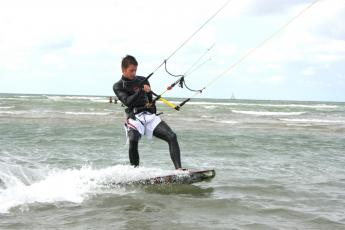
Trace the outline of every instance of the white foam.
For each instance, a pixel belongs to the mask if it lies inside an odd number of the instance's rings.
[[[282,121],[293,122],[310,123],[345,123],[345,120],[332,120],[316,119],[278,119]]]
[[[40,110],[36,110],[18,111],[14,111],[0,110],[0,114],[18,115],[29,114],[37,114],[41,115],[43,114],[50,113],[53,111],[48,110],[44,111]],[[58,112],[64,114],[69,115],[77,115],[94,116],[103,116],[110,115],[114,112],[82,112],[64,111],[63,111]]]
[[[48,99],[55,101],[76,100],[85,100],[98,102],[102,101],[103,102],[107,102],[107,98],[106,97],[102,97],[86,96],[48,96],[47,95]]]
[[[240,103],[231,103],[215,102],[188,102],[188,104],[197,105],[213,105],[218,106],[216,105],[231,106],[240,105]]]
[[[0,111],[0,114],[4,114],[17,115],[27,114],[31,112],[25,111]]]
[[[215,121],[218,123],[231,124],[237,124],[240,122],[228,120],[221,120],[219,121]]]
[[[208,106],[204,106],[205,109],[214,109],[218,107],[214,105],[210,105]]]
[[[15,107],[13,106],[3,106],[1,107],[0,105],[0,109],[10,109]]]
[[[37,96],[33,95],[31,96],[29,95],[13,95],[15,96],[10,97],[12,96],[2,97],[0,95],[0,100],[24,100],[39,99],[44,99],[47,97],[44,95],[35,95]]]
[[[234,113],[244,114],[249,115],[266,116],[294,116],[298,115],[305,114],[305,112],[277,112],[259,111],[247,111],[231,110]]]
[[[100,103],[106,103],[110,104],[109,101],[109,99],[107,98],[103,98],[97,97],[99,98],[90,98],[90,101]]]
[[[44,95],[19,95],[15,97],[24,98],[41,98],[46,96]]]
[[[15,184],[5,189],[0,189],[0,213],[4,213],[9,212],[11,208],[21,205],[31,204],[36,202],[45,203],[68,202],[77,203],[81,203],[91,195],[110,192],[118,194],[129,193],[122,188],[114,186],[114,184],[125,183],[158,176],[181,173],[174,170],[165,170],[153,168],[148,168],[142,167],[138,168],[134,168],[130,166],[121,165],[117,165],[101,169],[94,169],[89,166],[83,167],[80,169],[71,169],[65,170],[57,169],[49,171],[48,175],[43,180],[27,185],[19,181]]]
[[[16,98],[12,97],[14,98],[10,97],[0,97],[0,100],[24,100],[21,98]]]
[[[206,115],[201,115],[201,118],[212,118],[212,116]]]

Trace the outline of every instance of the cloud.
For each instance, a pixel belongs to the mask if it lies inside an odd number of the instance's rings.
[[[246,9],[249,13],[261,16],[264,16],[270,14],[274,14],[274,15],[288,12],[290,9],[300,5],[308,4],[312,1],[308,0],[278,0],[280,1],[272,0],[268,0],[262,1],[252,0],[250,5],[251,6]]]
[[[74,46],[75,42],[75,40],[73,36],[65,36],[67,37],[57,38],[53,39],[45,44],[40,45],[41,48],[46,51],[57,51],[70,48]]]
[[[345,21],[345,10],[345,6],[339,1],[335,0],[333,1],[322,1],[316,4],[300,17],[253,54],[251,58],[252,58],[259,62],[281,63],[298,62],[323,63],[326,62],[336,62],[343,61],[345,57],[345,39],[339,39],[341,32],[337,36],[333,36],[331,31],[329,30],[335,22],[338,22],[340,17],[344,19],[341,23]],[[285,22],[302,10],[300,6],[293,7],[293,1],[286,17]],[[279,28],[277,25],[276,27],[271,33]]]
[[[74,82],[80,82],[87,73],[91,81],[99,75],[111,81],[122,57],[127,54],[133,54],[140,62],[140,74],[144,75],[152,71],[180,45],[227,0],[211,1],[183,0],[169,1],[149,0],[143,1],[97,0],[61,0],[57,1],[35,0],[28,1],[20,0],[12,0],[0,2],[0,77],[5,73],[17,82],[29,74],[46,76],[48,73],[56,71],[56,75],[67,76]],[[242,84],[244,92],[247,85],[258,83],[265,84],[283,82],[291,79],[291,75],[302,74],[320,76],[315,66],[330,66],[324,72],[342,72],[342,64],[345,59],[345,6],[343,0],[321,0],[302,16],[246,60],[224,76],[223,84]],[[275,31],[285,22],[298,13],[304,7],[312,2],[311,0],[267,0],[263,1],[249,0],[238,1],[233,0],[217,17],[208,24],[189,42],[168,61],[171,72],[182,73],[215,41],[216,46],[209,54],[214,58],[191,76],[189,81],[205,84],[228,68],[246,53]],[[165,87],[171,78],[153,78],[151,83],[159,87]],[[164,69],[160,69],[156,75],[165,77]],[[86,94],[92,94],[92,89],[84,89]],[[65,70],[60,72],[55,70]]]
[[[311,76],[315,75],[315,69],[312,67],[308,67],[304,69],[301,71],[301,74],[304,76]]]
[[[285,77],[280,75],[273,75],[275,76],[268,77],[266,80],[266,81],[275,83],[277,82],[281,82],[285,80]]]
[[[66,65],[63,60],[60,56],[55,54],[50,53],[48,54],[43,55],[42,60],[42,64],[45,65],[49,65],[53,66],[59,70],[64,70]]]

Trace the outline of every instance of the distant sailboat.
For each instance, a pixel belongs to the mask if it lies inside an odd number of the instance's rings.
[[[234,95],[234,93],[232,93],[231,100],[236,100],[236,99]]]

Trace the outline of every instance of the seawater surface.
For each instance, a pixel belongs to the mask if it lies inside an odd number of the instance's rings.
[[[345,103],[325,102],[312,102],[198,99],[186,104],[179,113],[159,103],[159,111],[165,112],[161,116],[177,133],[182,153],[183,166],[187,168],[215,168],[218,175],[210,182],[204,182],[191,185],[170,185],[146,186],[130,185],[131,181],[153,176],[175,173],[170,158],[167,144],[157,139],[148,140],[143,137],[140,143],[141,166],[133,169],[128,163],[128,148],[123,127],[125,116],[121,105],[107,103],[107,97],[0,94],[0,229],[296,229],[345,229]]]

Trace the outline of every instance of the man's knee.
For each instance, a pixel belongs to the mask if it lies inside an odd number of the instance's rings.
[[[133,129],[129,129],[128,132],[128,137],[130,142],[139,142],[141,136],[139,132],[138,131]]]
[[[153,133],[155,136],[169,142],[175,141],[177,140],[177,136],[173,130],[163,121],[161,121],[157,127],[155,129]]]
[[[177,140],[177,136],[175,132],[171,131],[169,133],[169,138],[172,142],[173,141]]]

